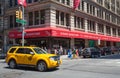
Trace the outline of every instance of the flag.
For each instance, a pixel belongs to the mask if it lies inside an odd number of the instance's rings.
[[[26,0],[18,0],[18,4],[23,6],[26,7],[27,5]]]
[[[80,4],[80,0],[74,0],[73,9],[76,10],[74,9],[78,8],[79,4]]]

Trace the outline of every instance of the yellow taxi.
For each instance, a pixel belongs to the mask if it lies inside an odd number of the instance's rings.
[[[13,69],[14,68],[15,68],[20,65],[30,66],[34,66],[34,67],[38,69],[36,70],[42,71],[46,71],[47,69],[59,67],[62,62],[62,59],[61,61],[60,56],[54,54],[50,54],[48,53],[44,50],[38,47],[32,46],[14,46],[12,47],[8,50],[6,58],[6,62],[9,66],[9,67]]]

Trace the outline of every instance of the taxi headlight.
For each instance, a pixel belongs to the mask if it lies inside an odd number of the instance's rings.
[[[55,61],[55,58],[54,57],[50,57],[50,61],[51,60]]]

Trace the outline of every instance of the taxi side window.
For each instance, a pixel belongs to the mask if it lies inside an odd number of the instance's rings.
[[[15,52],[17,53],[24,54],[24,48],[20,48]]]
[[[24,50],[25,54],[31,54],[29,53],[33,51],[32,50],[28,48],[25,48]]]
[[[9,53],[13,53],[16,49],[17,48],[14,48],[10,49]]]

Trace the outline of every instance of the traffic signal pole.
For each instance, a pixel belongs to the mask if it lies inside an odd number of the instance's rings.
[[[24,32],[25,28],[23,23],[22,25],[22,46],[24,46],[24,42],[25,30]],[[22,6],[22,18],[24,21],[24,6]]]

